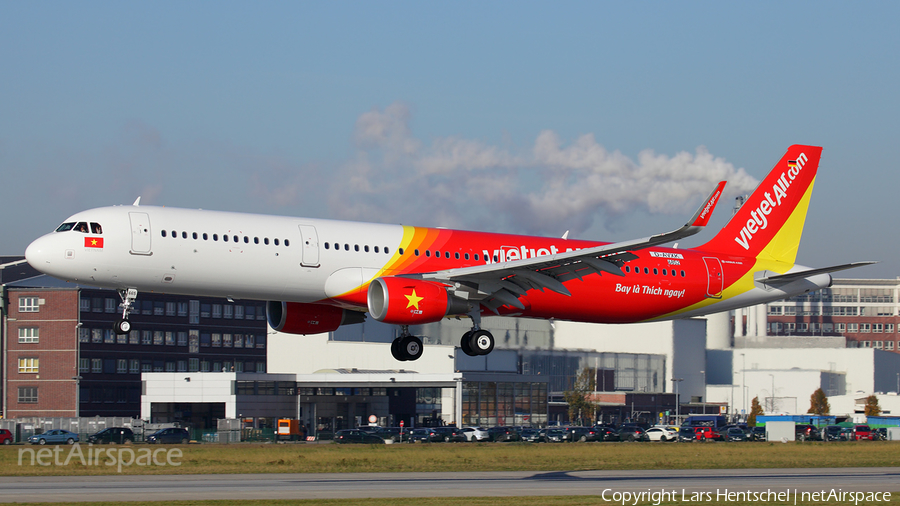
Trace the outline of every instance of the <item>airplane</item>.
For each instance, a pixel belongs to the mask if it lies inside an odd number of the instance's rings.
[[[113,327],[119,335],[131,331],[129,316],[139,291],[266,301],[268,323],[275,331],[304,335],[335,331],[339,326],[364,322],[367,313],[376,320],[401,327],[390,349],[396,361],[416,360],[423,354],[422,339],[409,333],[409,326],[436,322],[449,317],[469,317],[473,327],[463,335],[459,347],[469,356],[487,355],[494,348],[494,336],[481,326],[482,316],[496,315],[600,323],[633,323],[695,317],[768,302],[828,287],[834,272],[875,262],[859,262],[815,269],[794,264],[822,149],[814,146],[792,145],[726,225],[710,241],[693,249],[661,246],[696,234],[706,226],[727,182],[721,181],[685,225],[669,232],[617,243],[544,237],[162,207],[140,205],[140,197],[131,205],[96,208],[71,215],[53,232],[38,238],[27,247],[25,257],[36,270],[69,281],[118,290],[122,314]]]

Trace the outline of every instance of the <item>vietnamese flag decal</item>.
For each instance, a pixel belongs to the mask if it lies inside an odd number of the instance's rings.
[[[103,248],[103,237],[85,237],[84,243],[84,247],[89,248]]]

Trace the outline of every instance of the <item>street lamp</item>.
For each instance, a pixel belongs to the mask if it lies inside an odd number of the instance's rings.
[[[775,383],[774,374],[769,374],[772,380],[772,385],[771,396],[772,400],[771,405],[771,409],[770,414],[774,414],[775,410],[774,408],[775,406]]]
[[[678,384],[685,380],[682,378],[673,378],[671,379],[674,383],[676,398],[676,424],[680,424],[680,398],[678,390]]]

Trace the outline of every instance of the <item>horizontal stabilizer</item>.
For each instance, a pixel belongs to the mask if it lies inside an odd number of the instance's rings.
[[[757,279],[756,281],[768,284],[779,283],[788,283],[800,279],[802,279],[817,275],[830,273],[863,266],[878,263],[875,261],[866,261],[864,262],[857,262],[846,264],[802,271],[778,275]]]

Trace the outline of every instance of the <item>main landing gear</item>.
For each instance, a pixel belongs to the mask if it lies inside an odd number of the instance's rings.
[[[119,290],[119,294],[122,300],[120,306],[122,309],[122,318],[116,320],[113,326],[115,333],[120,335],[129,333],[131,329],[131,324],[128,317],[133,310],[133,305],[138,293],[136,289],[128,289],[126,290]]]
[[[491,332],[480,328],[481,319],[480,308],[477,308],[468,314],[472,318],[473,324],[473,328],[462,336],[460,343],[460,347],[465,354],[471,356],[478,356],[490,354],[494,347],[494,338]]]
[[[391,352],[393,357],[399,361],[414,361],[421,357],[423,350],[423,345],[421,339],[415,336],[409,334],[408,325],[401,325],[401,335],[391,343]]]

